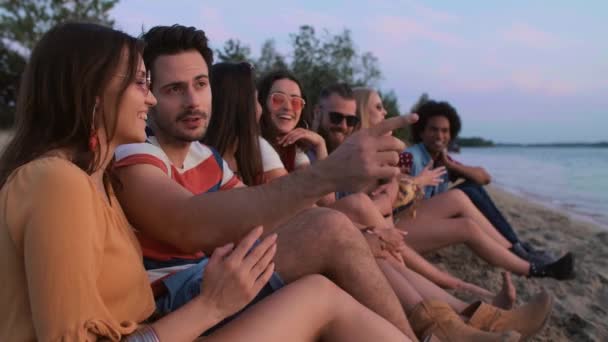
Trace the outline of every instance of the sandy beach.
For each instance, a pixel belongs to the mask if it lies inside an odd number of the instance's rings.
[[[555,304],[551,319],[534,341],[608,341],[608,228],[594,225],[568,216],[528,200],[495,188],[490,188],[491,194],[500,208],[524,240],[549,250],[558,252],[572,251],[576,258],[576,280],[558,281],[551,279],[529,279],[524,277],[512,276],[517,289],[518,303],[525,302],[543,287],[555,297]],[[490,266],[470,252],[465,246],[455,246],[427,255],[431,260],[452,273],[466,280],[483,286],[494,291],[499,291],[501,283],[500,270]],[[464,299],[474,299],[459,293],[458,296]]]

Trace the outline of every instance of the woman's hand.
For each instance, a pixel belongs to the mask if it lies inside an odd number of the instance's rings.
[[[279,138],[277,142],[282,146],[286,146],[291,145],[297,142],[309,145],[314,148],[317,155],[318,159],[324,159],[328,155],[325,140],[318,134],[310,130],[302,128],[296,128],[284,136]]]
[[[439,184],[443,181],[442,177],[447,173],[446,168],[443,166],[432,169],[433,165],[433,162],[430,162],[422,171],[415,179],[416,183],[421,186],[435,186]]]
[[[362,233],[366,239],[372,253],[375,258],[384,259],[388,258],[391,254],[387,251],[386,242],[382,241],[378,235],[374,234],[372,230],[364,230]]]
[[[220,320],[237,312],[249,303],[269,280],[275,268],[273,260],[276,252],[276,234],[271,234],[252,249],[253,245],[263,232],[262,227],[258,227],[249,232],[233,250],[233,243],[215,249],[204,272],[204,277],[201,286],[201,293],[198,298],[202,302],[208,307],[210,311],[215,312]]]
[[[375,257],[385,259],[389,256],[391,256],[398,261],[402,263],[403,259],[401,254],[401,250],[405,243],[404,236],[408,234],[395,228],[375,228],[370,230],[365,234],[373,254]]]

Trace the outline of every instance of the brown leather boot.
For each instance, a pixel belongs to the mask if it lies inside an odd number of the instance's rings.
[[[460,314],[469,317],[468,325],[485,331],[498,332],[509,330],[513,330],[519,332],[524,340],[538,333],[549,319],[553,304],[553,298],[544,290],[535,296],[526,304],[516,309],[507,311],[481,302],[474,303]]]
[[[482,331],[467,325],[447,303],[433,300],[428,300],[420,303],[413,309],[409,316],[409,320],[413,330],[419,336],[423,336],[431,333],[443,342],[456,341],[486,342],[487,341],[518,341],[520,337],[519,333],[513,331],[496,333]]]

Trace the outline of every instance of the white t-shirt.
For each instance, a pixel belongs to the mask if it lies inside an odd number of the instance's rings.
[[[285,169],[285,167],[281,160],[279,155],[277,151],[273,148],[269,142],[263,138],[264,137],[259,136],[259,143],[262,159],[263,168],[263,172],[267,172],[273,170],[281,168]],[[297,169],[301,167],[310,165],[310,160],[306,153],[298,147],[296,147],[295,161],[295,168]]]
[[[268,172],[277,169],[283,169],[285,168],[277,152],[263,137],[259,136],[259,144],[261,155],[263,167],[263,172]]]
[[[310,165],[310,160],[306,153],[298,147],[296,147],[295,162],[295,169],[298,169],[304,166],[306,166]]]

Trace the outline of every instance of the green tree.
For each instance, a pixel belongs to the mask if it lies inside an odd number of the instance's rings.
[[[262,75],[271,71],[276,70],[287,69],[288,67],[284,56],[277,51],[276,49],[274,40],[270,39],[264,42],[261,48],[260,57],[255,61],[255,65],[258,75]]]
[[[381,78],[381,74],[376,57],[370,51],[360,55],[353,41],[349,30],[345,30],[334,36],[326,30],[320,38],[312,26],[301,26],[298,33],[290,35],[293,52],[290,68],[302,83],[309,103],[316,104],[321,89],[329,84],[337,82],[345,82],[354,86],[374,86]]]
[[[0,57],[0,77],[0,124],[4,127],[10,126],[14,120],[14,110],[19,78],[22,73],[31,50],[44,33],[57,24],[68,21],[87,21],[111,26],[115,23],[109,16],[109,12],[119,0],[0,0],[0,49],[2,53]]]
[[[230,39],[224,43],[222,50],[216,49],[216,54],[218,62],[252,62],[251,51],[249,47],[237,39]]]
[[[12,125],[14,120],[14,111],[17,94],[17,87],[21,73],[25,66],[25,60],[22,56],[8,48],[4,43],[0,41],[0,127],[8,127]]]
[[[391,91],[385,92],[380,91],[379,94],[382,99],[383,105],[387,112],[386,118],[396,117],[397,116],[402,115],[400,108],[397,97],[394,91],[390,90]],[[409,130],[406,126],[406,128],[401,128],[392,132],[394,136],[405,142],[409,141],[410,134]]]
[[[416,103],[412,106],[411,111],[412,113],[416,113],[419,107],[425,103],[428,102],[430,98],[429,97],[427,93],[426,92],[422,94],[421,94]]]

